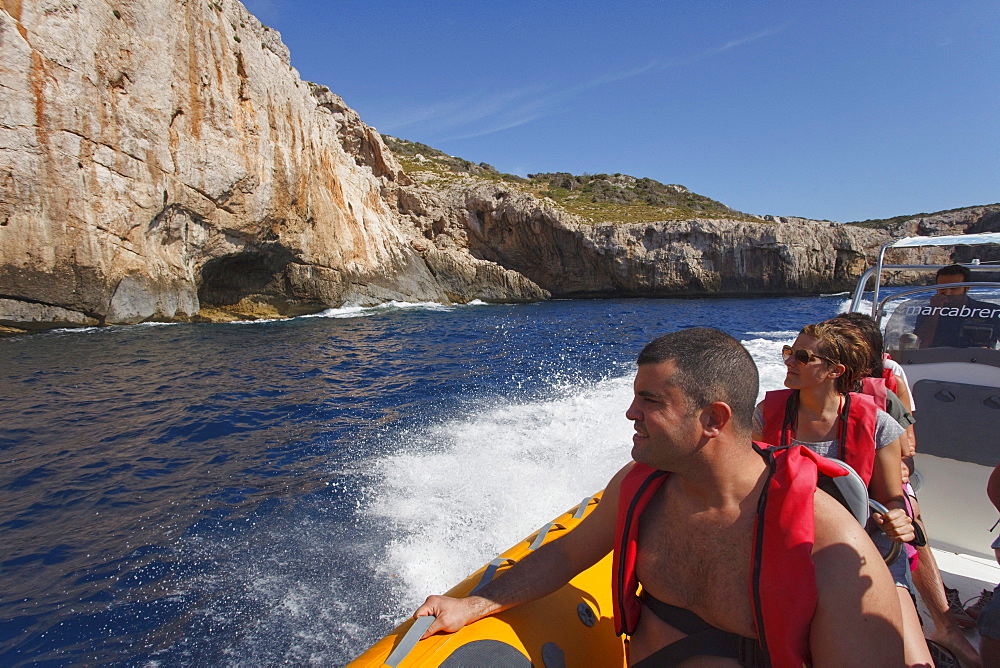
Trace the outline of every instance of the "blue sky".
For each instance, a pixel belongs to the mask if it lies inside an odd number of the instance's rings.
[[[327,85],[379,131],[426,144],[475,162],[487,162],[504,172],[624,173],[679,184],[745,212],[850,221],[1000,202],[1000,2],[949,0],[836,2],[739,0],[522,2],[337,0],[244,0],[248,10],[280,33],[302,78]]]

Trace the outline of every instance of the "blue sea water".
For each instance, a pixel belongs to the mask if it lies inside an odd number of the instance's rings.
[[[408,616],[427,594],[441,592],[605,483],[629,459],[631,424],[625,419],[637,351],[656,335],[692,326],[715,326],[743,340],[762,370],[762,390],[781,386],[780,348],[806,323],[819,321],[845,308],[845,295],[811,298],[555,301],[528,305],[389,305],[371,309],[349,308],[286,321],[221,324],[151,325],[55,332],[0,341],[0,665],[343,665]]]

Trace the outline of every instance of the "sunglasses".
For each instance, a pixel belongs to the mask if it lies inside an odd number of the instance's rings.
[[[794,349],[788,345],[782,346],[782,355],[784,362],[793,356],[799,364],[804,366],[810,362],[815,358],[825,361],[831,364],[837,364],[834,360],[823,356],[817,355],[806,349]]]

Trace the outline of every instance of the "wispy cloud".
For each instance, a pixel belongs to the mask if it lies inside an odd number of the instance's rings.
[[[656,69],[658,64],[654,61],[644,66],[623,72],[603,75],[565,87],[555,88],[539,85],[491,93],[484,96],[470,96],[431,105],[412,107],[404,113],[381,121],[380,127],[390,133],[409,126],[425,124],[424,129],[441,141],[465,139],[491,134],[523,125],[558,112],[559,107],[589,90],[607,84],[635,77]]]
[[[606,85],[638,77],[653,72],[690,65],[751,43],[780,33],[791,24],[787,23],[742,37],[685,58],[666,61],[654,60],[644,65],[622,71],[602,74],[591,79],[562,87],[544,86],[540,84],[482,95],[469,95],[456,99],[424,106],[410,107],[405,113],[382,120],[379,128],[391,133],[403,128],[417,127],[434,142],[474,138],[514,128],[557,113],[569,102],[590,90]]]
[[[459,127],[475,123],[494,116],[505,113],[525,99],[530,99],[541,93],[542,87],[535,86],[503,91],[495,91],[485,95],[467,95],[457,99],[426,105],[412,106],[380,122],[386,130],[391,131],[429,121],[453,127]]]
[[[708,50],[696,57],[692,62],[713,56],[758,40],[766,38],[777,34],[788,28],[792,22],[788,22],[780,26],[773,27],[745,37],[731,41],[720,47]]]

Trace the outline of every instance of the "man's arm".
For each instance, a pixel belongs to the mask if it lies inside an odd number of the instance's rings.
[[[609,553],[612,549],[617,518],[617,503],[621,481],[631,468],[631,463],[617,473],[607,486],[599,504],[579,525],[563,536],[540,547],[481,589],[476,595],[463,598],[432,595],[414,612],[414,617],[433,615],[437,617],[422,637],[426,638],[440,631],[455,632],[466,625],[483,617],[501,612],[516,605],[543,597],[558,589],[582,571],[592,566]]]
[[[987,490],[987,495],[990,500],[997,509],[1000,510],[1000,463],[994,469],[988,481]]]
[[[896,667],[904,665],[902,621],[898,598],[892,578],[871,540],[852,516],[836,501],[819,490],[815,496],[816,538],[813,554],[816,571],[818,602],[810,633],[810,643],[814,667],[847,666]]]
[[[996,508],[1000,511],[1000,463],[994,469],[989,478],[987,486],[987,496]],[[1000,548],[994,548],[994,552],[995,560],[1000,564]]]

